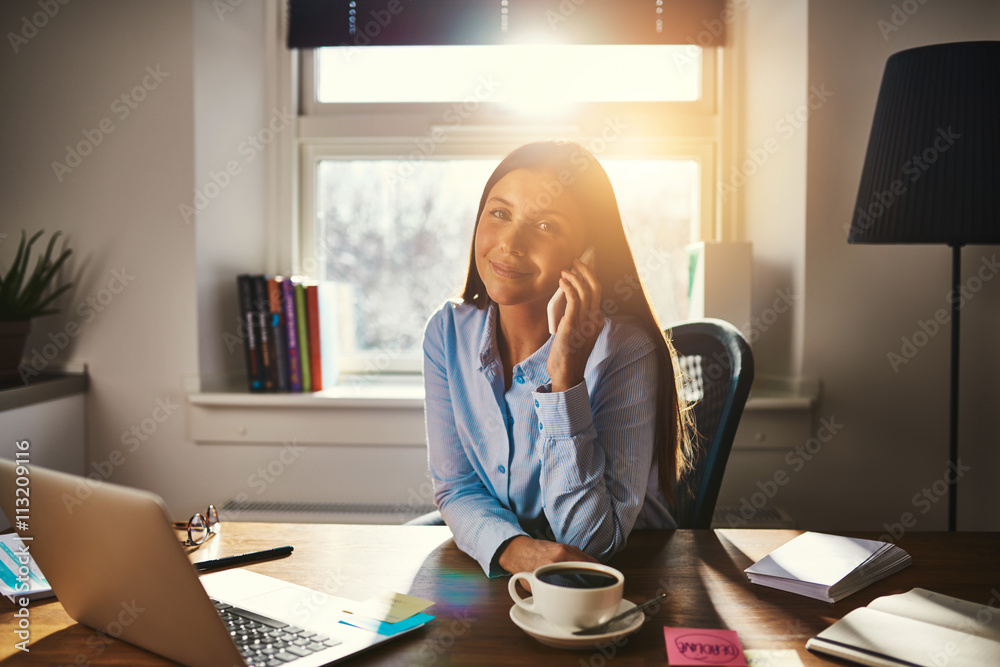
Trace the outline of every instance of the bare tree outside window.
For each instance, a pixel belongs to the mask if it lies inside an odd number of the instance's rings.
[[[468,268],[468,255],[475,216],[482,188],[499,159],[473,159],[427,160],[416,163],[402,160],[322,160],[317,167],[317,200],[316,239],[326,260],[318,278],[345,284],[340,312],[348,327],[341,326],[341,357],[390,350],[397,356],[419,359],[423,324],[447,298],[459,296]],[[685,249],[697,227],[699,175],[697,162],[682,160],[603,159],[616,192],[639,269],[662,323],[676,322],[686,316],[688,282]]]

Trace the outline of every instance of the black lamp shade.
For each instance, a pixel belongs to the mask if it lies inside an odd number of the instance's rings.
[[[964,42],[928,46],[898,52],[888,59],[881,85],[848,241],[852,243],[924,243],[953,245],[1000,243],[1000,54],[1000,42]]]

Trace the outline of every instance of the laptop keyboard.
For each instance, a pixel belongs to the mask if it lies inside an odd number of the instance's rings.
[[[341,643],[339,640],[301,628],[243,609],[212,599],[234,641],[249,667],[278,667]]]

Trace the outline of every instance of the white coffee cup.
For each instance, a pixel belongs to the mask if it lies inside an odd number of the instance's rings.
[[[510,595],[517,605],[527,611],[541,616],[551,624],[565,630],[571,631],[593,626],[608,620],[617,613],[622,597],[624,577],[618,570],[601,564],[586,562],[561,562],[541,566],[531,573],[515,573],[510,580],[508,587]],[[529,583],[532,594],[532,598],[521,598],[515,587],[520,580]]]

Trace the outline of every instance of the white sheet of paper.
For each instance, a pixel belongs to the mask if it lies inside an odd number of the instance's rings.
[[[422,611],[435,603],[408,595],[390,591],[385,591],[362,602],[352,605],[344,611],[365,616],[369,618],[388,623],[395,623],[410,617]]]
[[[748,667],[803,667],[803,664],[796,651],[792,649],[744,649],[744,655],[746,658]]]
[[[747,573],[788,578],[800,581],[832,586],[852,572],[886,546],[883,542],[812,532],[806,532],[778,548],[747,569]]]

